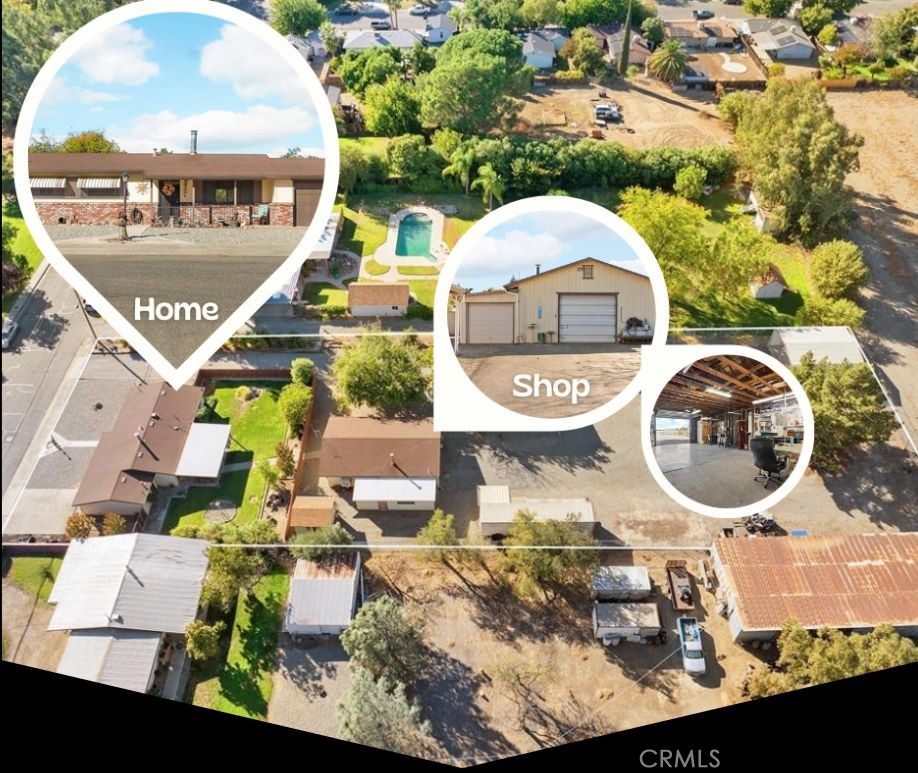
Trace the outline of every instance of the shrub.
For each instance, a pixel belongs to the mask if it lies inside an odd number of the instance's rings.
[[[287,421],[291,431],[298,434],[302,428],[307,412],[311,405],[313,397],[313,393],[311,388],[302,384],[292,383],[283,387],[278,398],[278,408]]]
[[[334,523],[324,527],[299,534],[295,538],[290,552],[296,557],[314,561],[330,556],[341,554],[341,550],[330,548],[314,547],[318,545],[339,545],[344,546],[352,544],[352,535],[340,524]]]
[[[889,74],[890,80],[902,83],[911,81],[914,77],[914,72],[906,65],[896,65],[890,69]]]
[[[674,191],[685,198],[691,200],[696,200],[701,197],[705,183],[707,174],[703,168],[693,165],[689,165],[678,171],[675,178]]]
[[[309,386],[312,383],[314,371],[314,364],[312,360],[304,357],[294,359],[291,363],[290,374],[293,382]]]
[[[433,319],[433,311],[430,307],[418,304],[409,306],[406,311],[406,319],[418,319],[429,320]]]
[[[854,243],[841,240],[834,240],[822,244],[815,248],[811,256],[810,269],[812,281],[818,293],[829,300],[852,296],[869,279],[869,270],[864,262],[860,248]]]
[[[114,512],[106,513],[103,519],[101,533],[106,536],[122,534],[127,531],[127,522],[124,516]]]
[[[825,46],[834,46],[838,44],[839,38],[839,33],[837,28],[833,23],[829,23],[821,28],[817,36],[818,41]]]
[[[81,512],[75,512],[68,517],[65,527],[65,533],[68,538],[72,540],[82,540],[88,538],[92,533],[95,528],[95,522],[93,518]]]
[[[282,477],[289,478],[293,475],[296,469],[296,462],[293,450],[282,441],[277,444],[275,449],[276,461],[276,465]]]
[[[751,101],[755,99],[755,95],[745,91],[737,91],[725,95],[720,101],[718,107],[718,113],[723,120],[735,128]]]
[[[857,329],[862,323],[866,311],[847,298],[830,299],[818,296],[809,298],[795,316],[796,323],[800,325],[829,326],[846,326]]]
[[[236,400],[240,402],[246,402],[252,399],[252,390],[249,386],[241,385],[235,391],[234,395]]]
[[[586,74],[581,70],[571,69],[573,70],[564,70],[555,72],[553,76],[555,80],[567,82],[580,81],[584,81],[586,78]]]
[[[196,414],[196,420],[205,422],[210,420],[214,415],[217,403],[216,396],[210,395],[204,399]]]
[[[776,62],[769,65],[768,69],[767,74],[769,78],[782,77],[786,74],[786,66],[782,63]]]
[[[328,319],[346,317],[349,312],[348,306],[323,306],[320,310],[321,317],[324,319]]]

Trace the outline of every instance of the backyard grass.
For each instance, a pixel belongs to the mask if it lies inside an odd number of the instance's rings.
[[[315,306],[347,306],[348,300],[347,291],[327,283],[306,283],[304,290],[304,301],[308,304]]]
[[[266,481],[256,467],[249,469],[223,473],[217,486],[191,487],[185,497],[172,499],[162,528],[163,533],[171,533],[177,526],[202,526],[205,522],[206,508],[210,502],[220,499],[226,499],[236,504],[238,508],[235,518],[230,522],[237,525],[255,521],[259,514],[266,487]]]
[[[428,307],[433,308],[435,292],[437,284],[437,280],[432,279],[428,280],[413,280],[409,281],[410,292],[420,304]]]
[[[367,273],[373,276],[377,276],[385,274],[390,270],[390,266],[381,263],[372,258],[364,262],[363,267]]]
[[[194,703],[231,714],[252,718],[266,718],[273,686],[273,673],[276,661],[278,632],[288,591],[289,574],[280,566],[264,576],[249,595],[240,594],[237,604],[231,639],[225,662],[213,678],[198,682],[194,694]]]
[[[342,214],[344,219],[337,245],[339,249],[352,252],[363,257],[370,255],[385,242],[388,231],[388,219],[391,212],[384,211],[380,208],[366,208],[355,199],[355,203],[342,209]]]
[[[62,559],[55,557],[43,557],[20,556],[12,559],[8,576],[15,585],[30,595],[47,602],[48,598],[61,565]]]
[[[367,152],[373,153],[385,157],[390,139],[389,137],[379,137],[366,136],[362,137],[339,137],[339,145],[343,147],[350,145],[358,147]]]
[[[434,276],[439,274],[439,270],[433,266],[398,266],[397,270],[400,275],[407,276]]]
[[[17,231],[11,242],[11,249],[14,254],[22,254],[26,259],[31,273],[41,264],[43,257],[21,217],[8,216],[4,213],[2,217],[3,222],[11,224]],[[14,292],[4,296],[2,300],[2,311],[4,316],[8,314],[20,293]]]
[[[231,434],[230,451],[241,451],[251,455],[255,461],[275,456],[275,446],[286,436],[287,424],[276,403],[283,383],[275,381],[255,381],[251,382],[221,381],[216,383],[213,394],[216,399],[216,412],[220,420],[227,421],[231,424]],[[240,400],[237,396],[237,390],[243,386],[259,391],[258,397],[248,400]],[[346,298],[347,292],[339,291]]]

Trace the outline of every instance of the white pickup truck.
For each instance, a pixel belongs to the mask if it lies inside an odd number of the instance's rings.
[[[701,628],[695,617],[680,616],[677,620],[677,624],[683,667],[684,671],[692,677],[699,677],[704,675],[706,671],[701,635]]]

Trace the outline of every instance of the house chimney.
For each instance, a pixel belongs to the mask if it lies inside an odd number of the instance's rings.
[[[191,134],[190,147],[190,154],[197,154],[197,139],[198,131],[193,129],[190,133]]]
[[[535,267],[535,271],[536,275],[540,275],[541,268],[541,264],[536,264]]]

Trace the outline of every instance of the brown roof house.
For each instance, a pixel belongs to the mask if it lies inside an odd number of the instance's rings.
[[[195,418],[204,390],[199,387],[185,386],[178,390],[161,382],[141,385],[128,397],[111,431],[102,435],[72,504],[91,516],[113,512],[128,516],[145,516],[149,509],[149,501],[154,488],[193,484],[212,484],[218,481],[230,435],[230,425],[195,422]]]
[[[373,317],[402,316],[406,314],[410,296],[408,283],[366,283],[356,282],[348,286],[348,301],[351,314],[356,317]]]
[[[116,222],[127,204],[128,213],[136,223],[181,222],[218,226],[231,223],[309,226],[317,207],[324,177],[325,161],[319,158],[276,158],[261,154],[200,154],[196,152],[196,132],[192,132],[191,153],[29,153],[30,186],[41,220],[48,224],[67,223],[105,224]]]
[[[352,490],[353,504],[359,510],[385,511],[390,510],[429,511],[434,509],[440,468],[440,434],[434,430],[432,420],[404,421],[373,418],[332,416],[328,421],[322,440],[319,475],[327,479],[330,485]]]
[[[586,26],[607,56],[610,63],[613,67],[617,67],[624,47],[624,25],[620,22],[604,25],[590,24]],[[629,65],[644,67],[652,52],[650,45],[637,31],[632,30],[629,48]]]

